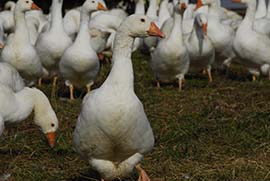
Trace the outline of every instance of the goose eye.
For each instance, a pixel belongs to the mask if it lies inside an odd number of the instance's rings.
[[[142,17],[141,22],[143,22],[144,24],[145,20],[144,17],[143,19]]]
[[[56,125],[53,123],[52,122],[51,127],[54,127]]]
[[[92,1],[92,3],[95,3],[95,1]]]
[[[26,1],[27,5],[29,2],[30,1]]]

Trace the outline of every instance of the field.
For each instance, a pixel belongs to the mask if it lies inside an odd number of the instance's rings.
[[[136,52],[133,57],[135,77],[135,89],[136,93],[144,105],[145,110],[154,132],[156,142],[153,151],[144,157],[142,165],[153,181],[171,180],[270,180],[270,81],[265,78],[261,78],[254,82],[250,82],[251,78],[243,68],[235,65],[226,73],[213,73],[214,82],[210,84],[204,75],[188,75],[186,79],[183,92],[179,93],[177,89],[177,84],[162,85],[161,89],[156,89],[155,80],[149,66],[149,57]],[[51,102],[58,116],[60,129],[57,134],[57,142],[54,149],[49,148],[44,136],[34,124],[31,117],[19,124],[7,126],[4,133],[0,139],[0,180],[99,180],[98,174],[90,169],[89,165],[76,154],[72,146],[72,135],[80,108],[81,100],[83,93],[76,92],[77,99],[73,102],[67,101],[68,91],[61,82],[58,87],[60,93],[55,97],[50,94],[51,86],[46,82],[41,89],[51,98]],[[99,87],[106,77],[110,68],[110,64],[104,64],[94,88]],[[126,180],[136,180],[136,172]]]

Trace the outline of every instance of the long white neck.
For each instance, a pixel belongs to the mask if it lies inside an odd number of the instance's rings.
[[[135,10],[135,14],[145,14],[145,11],[144,0],[138,0],[136,4]]]
[[[63,23],[62,18],[62,10],[63,0],[53,0],[52,3],[51,9],[52,13],[51,14],[52,18],[51,23],[51,27],[50,25],[51,29],[49,30],[57,30],[64,31]]]
[[[148,8],[147,11],[146,15],[151,18],[153,19],[157,19],[157,0],[150,0],[150,3]]]
[[[268,2],[267,13],[267,14],[266,18],[270,19],[270,2]]]
[[[130,36],[128,31],[124,31],[127,29],[125,26],[121,26],[119,30],[117,31],[114,44],[112,61],[113,65],[110,73],[108,77],[103,85],[105,85],[108,83],[111,85],[119,87],[123,91],[128,89],[128,90],[132,89],[133,91],[134,87],[133,83],[134,79],[133,70],[131,58],[132,49],[134,38]]]
[[[85,6],[82,6],[80,16],[80,28],[79,32],[75,41],[75,44],[79,43],[80,44],[83,46],[84,45],[88,47],[92,48],[90,41],[91,37],[90,33],[89,32],[89,23],[88,25],[90,18],[90,13],[83,7]]]
[[[164,22],[169,18],[171,17],[170,14],[168,7],[168,0],[163,0],[161,3],[159,11],[159,26],[161,27]]]
[[[30,43],[29,34],[26,23],[25,18],[25,13],[21,10],[19,6],[16,5],[14,13],[15,21],[15,39],[19,41],[20,42],[26,43]]]
[[[243,25],[246,26],[250,26],[248,27],[252,28],[252,25],[255,17],[256,7],[256,2],[255,0],[251,0],[247,3],[247,7],[246,14],[242,22]]]
[[[266,4],[265,0],[259,0],[258,3],[257,9],[255,17],[255,19],[262,18],[266,16],[267,12]]]
[[[177,12],[174,12],[173,23],[173,27],[171,32],[169,36],[169,42],[179,42],[177,43],[181,42],[181,43],[183,42],[182,31],[182,19],[181,15]]]

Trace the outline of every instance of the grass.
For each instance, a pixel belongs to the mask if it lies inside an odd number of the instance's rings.
[[[235,66],[226,74],[213,73],[214,82],[210,84],[204,76],[188,75],[185,82],[184,91],[180,93],[177,90],[177,85],[163,85],[159,91],[155,85],[155,81],[148,62],[150,57],[137,53],[133,57],[135,77],[135,89],[136,93],[144,105],[145,110],[154,131],[156,143],[152,152],[145,156],[142,165],[154,181],[169,180],[270,180],[270,82],[264,78],[252,83],[248,74],[244,69]],[[0,140],[0,175],[9,174],[8,180],[98,180],[98,174],[91,170],[87,162],[79,158],[72,146],[72,135],[80,108],[82,93],[77,91],[77,99],[73,102],[69,102],[59,97],[52,98],[51,102],[58,116],[60,128],[57,134],[57,143],[55,149],[50,149],[44,136],[34,124],[31,117],[19,124],[13,125],[8,125]],[[110,68],[110,64],[104,64],[95,86],[99,87],[106,77]],[[59,87],[61,96],[68,96],[67,88],[61,83]],[[41,88],[50,98],[51,86],[47,84]],[[135,174],[127,180],[137,180]]]

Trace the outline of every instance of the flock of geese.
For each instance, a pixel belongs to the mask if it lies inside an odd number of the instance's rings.
[[[181,91],[185,75],[189,72],[197,72],[204,71],[208,76],[210,83],[212,79],[211,69],[229,67],[232,62],[236,61],[246,67],[255,80],[260,74],[270,76],[270,7],[266,5],[265,0],[232,0],[237,3],[245,3],[248,7],[244,18],[231,11],[221,7],[220,0],[198,0],[196,4],[189,4],[188,0],[164,0],[158,5],[157,0],[150,0],[146,14],[144,0],[136,0],[135,14],[128,16],[123,9],[117,8],[108,11],[103,0],[86,0],[82,6],[68,11],[62,16],[62,10],[63,0],[53,0],[50,13],[46,16],[32,0],[18,0],[16,4],[12,2],[6,3],[7,10],[0,12],[0,46],[2,50],[0,55],[0,136],[3,132],[5,123],[19,122],[25,119],[34,111],[34,119],[35,123],[47,137],[51,148],[55,143],[55,133],[58,128],[58,119],[46,95],[42,91],[32,86],[42,84],[42,79],[51,78],[54,90],[60,77],[70,89],[70,99],[74,99],[74,87],[79,88],[85,87],[88,93],[84,97],[74,133],[73,142],[77,151],[92,167],[98,171],[105,180],[127,176],[135,167],[139,172],[139,181],[150,181],[146,173],[139,164],[144,154],[150,151],[154,145],[154,136],[142,104],[134,92],[134,79],[131,55],[137,49],[151,54],[150,64],[157,81],[157,86],[160,86],[160,82],[179,81],[179,91]],[[97,89],[90,91],[100,69],[100,60],[111,54],[112,68],[105,82]]]

